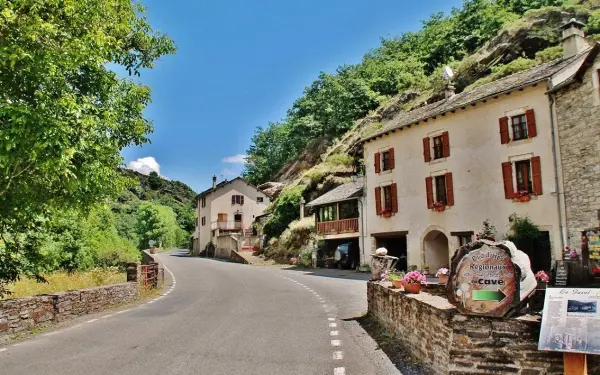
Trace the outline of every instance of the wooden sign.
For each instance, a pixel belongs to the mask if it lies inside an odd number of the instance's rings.
[[[450,301],[455,304],[461,313],[471,315],[504,317],[520,303],[520,286],[519,282],[521,274],[520,268],[512,261],[510,249],[500,243],[496,243],[484,240],[475,242],[467,246],[463,246],[457,251],[452,259],[451,273],[448,285],[448,296]]]

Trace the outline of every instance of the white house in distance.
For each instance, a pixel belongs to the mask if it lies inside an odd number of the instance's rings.
[[[559,146],[555,110],[548,94],[549,90],[585,61],[587,44],[573,45],[578,31],[569,23],[564,30],[564,58],[456,94],[449,89],[445,99],[396,116],[377,133],[364,139],[366,210],[365,214],[366,232],[371,242],[371,250],[383,246],[394,256],[407,256],[408,263],[423,268],[426,264],[431,272],[448,263],[455,249],[471,241],[487,218],[496,227],[499,239],[508,232],[510,215],[528,216],[542,231],[543,238],[536,248],[527,250],[535,270],[549,270],[552,259],[560,259],[566,239],[561,163],[555,151]]]
[[[270,203],[270,198],[263,192],[240,177],[234,179],[230,181],[225,180],[217,184],[217,179],[214,175],[212,187],[199,194],[196,198],[196,227],[193,237],[193,254],[197,255],[206,248],[207,244],[220,234],[229,233],[236,233],[245,234],[251,231],[251,227],[255,218],[263,213]]]

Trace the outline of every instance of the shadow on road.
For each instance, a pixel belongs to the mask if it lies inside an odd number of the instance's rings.
[[[349,270],[323,269],[311,269],[289,268],[285,268],[284,271],[288,271],[299,272],[310,276],[314,276],[332,278],[337,278],[351,280],[357,280],[368,281],[371,276],[367,273],[360,273],[355,271]]]

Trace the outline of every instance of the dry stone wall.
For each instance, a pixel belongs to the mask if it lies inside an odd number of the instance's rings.
[[[125,283],[93,288],[15,299],[4,300],[0,301],[0,335],[14,334],[46,324],[60,322],[78,317],[82,315],[99,312],[110,307],[135,301],[138,297],[138,282]]]
[[[537,351],[540,326],[539,320],[534,317],[509,319],[465,316],[459,313],[445,298],[424,293],[416,295],[408,295],[396,289],[390,289],[386,283],[369,282],[367,290],[368,296],[368,312],[387,330],[394,333],[412,355],[430,367],[435,374],[444,375],[499,374],[534,375],[563,375],[563,358],[561,353]],[[591,360],[590,366],[596,371],[597,363],[595,358]]]

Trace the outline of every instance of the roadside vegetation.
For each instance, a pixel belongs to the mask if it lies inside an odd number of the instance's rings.
[[[0,26],[3,36],[0,40],[0,190],[0,297],[12,290],[14,296],[91,286],[123,280],[124,273],[113,268],[138,259],[150,236],[165,247],[183,244],[193,225],[193,191],[183,184],[164,180],[157,175],[143,176],[123,171],[122,148],[145,144],[153,128],[144,111],[151,98],[150,88],[143,84],[143,73],[152,68],[161,57],[175,52],[176,48],[169,37],[152,29],[145,16],[145,8],[130,0],[99,0],[94,2],[25,0],[17,2],[4,2],[0,14]],[[124,77],[114,72],[117,66],[130,77]],[[49,283],[34,283],[45,280]]]

